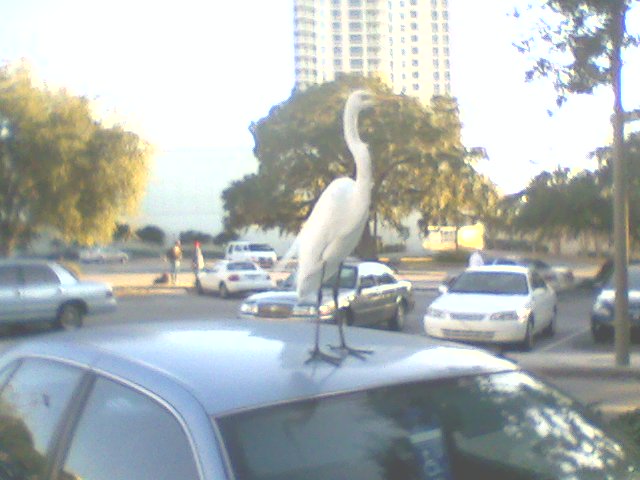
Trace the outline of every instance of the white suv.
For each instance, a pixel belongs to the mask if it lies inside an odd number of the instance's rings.
[[[225,257],[226,260],[235,261],[241,261],[246,260],[254,262],[263,268],[270,268],[274,266],[277,260],[277,256],[275,250],[270,246],[266,244],[247,242],[249,241],[237,241],[235,242],[230,242],[227,247]]]

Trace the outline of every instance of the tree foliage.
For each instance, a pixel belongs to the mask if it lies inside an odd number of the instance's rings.
[[[138,238],[144,242],[149,243],[156,244],[161,246],[164,245],[166,235],[164,231],[159,227],[154,225],[148,225],[140,229],[135,232]]]
[[[135,134],[116,126],[107,128],[93,118],[89,101],[83,97],[72,96],[63,90],[55,91],[35,86],[26,68],[0,68],[0,254],[9,254],[20,240],[42,229],[52,229],[65,240],[86,244],[110,240],[119,216],[134,211],[144,190],[150,147]]]
[[[412,97],[394,95],[380,80],[346,76],[336,81],[312,87],[303,92],[295,92],[288,100],[272,108],[268,116],[252,124],[250,129],[255,141],[254,153],[259,163],[258,172],[232,183],[222,194],[226,212],[225,225],[227,229],[239,229],[256,225],[265,230],[275,228],[287,233],[296,233],[326,186],[338,176],[354,176],[354,162],[344,140],[342,117],[344,105],[349,92],[358,88],[366,88],[376,93],[380,100],[375,108],[360,115],[359,129],[363,140],[369,144],[373,166],[374,185],[372,190],[371,217],[384,224],[403,232],[403,221],[414,209],[420,209],[424,219],[453,220],[453,212],[465,206],[471,208],[478,205],[478,192],[493,192],[493,186],[473,169],[461,140],[457,105],[453,99],[437,97],[428,108]],[[453,184],[464,184],[465,188],[454,195],[450,194]],[[370,230],[365,228],[365,236],[371,236]]]

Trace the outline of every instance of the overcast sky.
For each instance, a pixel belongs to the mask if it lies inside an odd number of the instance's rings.
[[[175,217],[176,228],[198,228],[188,217],[208,216],[217,220],[221,213],[219,192],[228,182],[256,169],[251,153],[252,139],[247,130],[250,123],[266,115],[271,107],[287,99],[293,86],[293,0],[183,0],[179,2],[158,0],[0,0],[0,60],[7,62],[26,57],[36,74],[50,85],[67,87],[71,92],[95,98],[102,112],[124,122],[159,148],[143,213],[148,218],[163,214]],[[523,32],[523,23],[506,15],[523,0],[450,0],[452,88],[460,103],[465,145],[486,147],[490,161],[480,166],[505,193],[520,190],[535,173],[561,165],[573,167],[592,166],[586,159],[587,152],[609,141],[612,101],[606,89],[591,97],[573,98],[554,118],[546,115],[554,100],[552,89],[545,83],[524,84],[527,62],[511,45]],[[634,109],[640,102],[633,88],[625,89],[625,108]],[[629,59],[628,79],[637,79],[634,52]]]

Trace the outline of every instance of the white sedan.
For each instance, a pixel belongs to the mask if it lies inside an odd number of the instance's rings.
[[[550,288],[536,271],[519,266],[492,265],[488,266],[468,268],[448,286],[441,289],[442,293],[427,309],[424,319],[425,331],[429,336],[453,340],[489,343],[518,343],[523,350],[529,350],[533,347],[535,336],[542,333],[550,336],[554,334],[557,311],[557,299],[554,290]]]
[[[196,286],[199,293],[214,292],[218,293],[220,297],[225,298],[232,294],[236,293],[267,290],[275,287],[275,283],[271,278],[268,273],[253,263],[246,261],[224,261],[217,262],[213,267],[207,268],[198,275]]]

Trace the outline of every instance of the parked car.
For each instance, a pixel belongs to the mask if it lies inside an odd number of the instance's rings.
[[[533,347],[535,336],[539,334],[554,335],[557,312],[557,299],[554,290],[548,287],[542,278],[537,272],[526,267],[492,265],[465,269],[449,286],[443,287],[443,292],[427,309],[424,318],[424,327],[427,335],[438,338],[476,342],[499,343],[519,343],[522,349],[529,350]]]
[[[47,261],[17,260],[0,260],[0,323],[29,322],[51,322],[54,326],[62,328],[77,328],[81,326],[85,315],[108,312],[116,309],[116,301],[111,287],[104,283],[80,280],[70,271],[58,263]]]
[[[206,267],[203,271],[199,273],[196,283],[196,287],[199,293],[216,292],[223,298],[227,298],[231,294],[265,290],[271,289],[275,287],[275,283],[267,272],[253,263],[248,261],[220,261],[211,267]]]
[[[106,247],[93,247],[95,248],[84,249],[79,252],[79,258],[81,262],[88,263],[126,263],[129,259],[129,255],[125,252],[117,249]]]
[[[235,241],[229,243],[225,252],[225,259],[232,261],[250,261],[255,263],[264,268],[271,268],[277,263],[277,256],[275,250],[267,244],[261,243],[254,243],[246,241]]]
[[[350,341],[374,351],[364,359],[346,356],[339,367],[322,361],[307,362],[315,327],[301,322],[183,321],[118,325],[47,335],[21,344],[0,357],[0,467],[3,478],[204,480],[223,479],[373,479],[390,480],[414,478],[470,480],[474,479],[606,478],[630,480],[638,477],[640,458],[637,448],[574,400],[526,373],[509,361],[469,347],[441,343],[421,337],[362,329],[346,329]],[[339,342],[336,327],[322,330],[327,342]]]
[[[614,328],[615,282],[615,275],[610,275],[609,279],[605,284],[596,299],[592,309],[590,322],[592,337],[597,343],[613,340]],[[629,318],[631,325],[632,333],[640,333],[640,265],[631,263],[628,267],[628,288]]]
[[[414,306],[413,290],[410,282],[398,279],[390,268],[378,262],[344,263],[341,273],[338,294],[338,311],[336,312],[333,296],[333,289],[336,282],[334,276],[323,283],[323,301],[318,310],[317,304],[300,303],[295,292],[295,273],[288,277],[279,291],[271,291],[253,295],[247,298],[240,307],[240,316],[244,318],[262,318],[266,319],[285,318],[292,320],[316,320],[319,314],[322,321],[335,321],[337,315],[343,315],[346,325],[384,325],[395,330],[402,330],[405,320],[406,313],[412,310]]]
[[[557,291],[561,291],[570,288],[575,284],[575,280],[573,272],[569,267],[563,266],[552,266],[545,262],[539,259],[524,257],[499,257],[488,260],[487,264],[496,265],[516,265],[525,266],[534,270],[542,276],[546,283]]]

